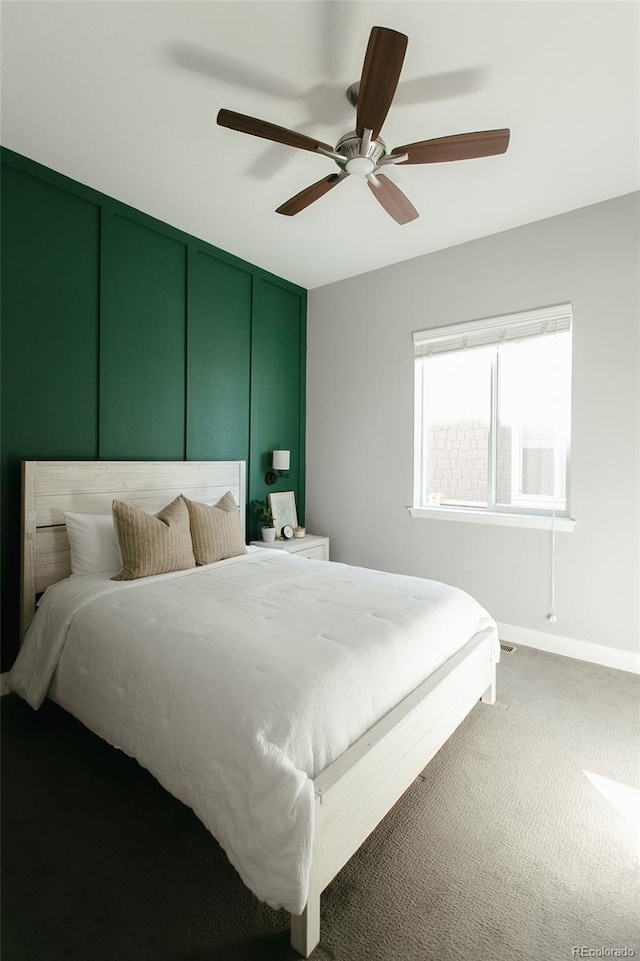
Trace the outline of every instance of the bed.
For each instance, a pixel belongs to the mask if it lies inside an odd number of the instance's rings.
[[[261,900],[291,912],[291,945],[306,958],[320,941],[320,894],[480,699],[493,704],[499,646],[494,621],[470,596],[432,581],[290,556],[287,552],[253,549],[215,564],[120,583],[103,574],[70,577],[70,552],[63,512],[108,513],[115,498],[154,513],[180,494],[211,505],[230,490],[245,517],[245,462],[24,462],[23,466],[22,627],[27,636],[9,679],[10,686],[36,707],[46,694],[106,740],[135,757],[169,791],[191,807],[219,841],[246,884]],[[37,596],[50,587],[34,616]]]

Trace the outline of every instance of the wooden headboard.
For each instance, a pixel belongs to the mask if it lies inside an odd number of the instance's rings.
[[[36,597],[49,586],[71,574],[69,545],[63,511],[85,513],[110,513],[113,499],[123,500],[150,512],[156,512],[181,493],[194,500],[213,503],[229,490],[233,493],[239,505],[242,525],[245,531],[246,503],[246,473],[244,461],[181,461],[177,462],[123,461],[25,461],[22,465],[22,568],[21,591],[21,638],[34,617]]]

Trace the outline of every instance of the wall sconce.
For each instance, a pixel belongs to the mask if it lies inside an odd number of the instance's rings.
[[[268,471],[265,476],[265,481],[267,485],[271,485],[275,483],[280,476],[289,477],[290,461],[290,450],[274,450],[272,453],[272,470]]]

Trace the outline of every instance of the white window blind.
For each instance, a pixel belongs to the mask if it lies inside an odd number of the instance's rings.
[[[420,357],[440,353],[498,344],[567,331],[571,330],[572,308],[571,303],[566,303],[522,312],[414,332],[413,336],[415,357]]]

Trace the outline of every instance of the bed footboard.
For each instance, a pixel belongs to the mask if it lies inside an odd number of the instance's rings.
[[[495,703],[495,670],[493,629],[488,629],[479,633],[315,779],[315,829],[308,903],[302,915],[291,917],[291,944],[304,957],[308,957],[320,941],[320,894],[424,768],[479,700]]]

